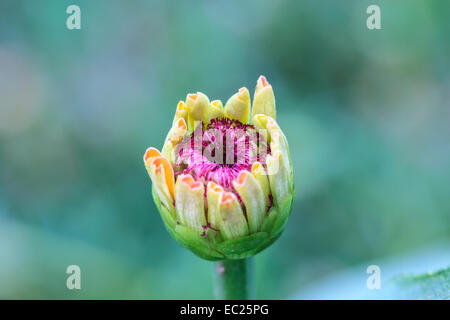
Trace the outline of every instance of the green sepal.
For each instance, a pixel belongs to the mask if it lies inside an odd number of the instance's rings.
[[[161,205],[161,203],[159,197],[158,197],[154,187],[152,184],[152,196],[156,206],[158,209],[158,211]]]
[[[289,180],[289,184],[291,192],[293,197],[295,197],[295,187],[293,173],[292,162],[289,149],[288,150],[288,155],[290,167]]]
[[[187,248],[200,257],[209,260],[220,260],[226,258],[222,254],[214,249],[202,236],[185,226],[177,224],[174,231],[175,233],[175,240],[183,246]]]
[[[204,236],[202,237],[208,241],[215,244],[223,241],[223,238],[219,231],[213,230],[215,229],[208,228],[206,231]]]
[[[268,236],[268,232],[259,232],[238,239],[234,239],[225,241],[217,245],[217,249],[222,253],[229,259],[241,259],[255,254],[263,243],[267,240]]]
[[[171,213],[162,204],[153,187],[152,192],[155,203],[167,230],[177,243],[188,249],[201,258],[214,261],[224,259],[224,256],[212,248],[208,242],[199,235],[190,229],[179,224]],[[212,229],[211,232],[207,232],[207,237],[217,240],[220,238]]]
[[[256,254],[267,248],[271,245],[280,237],[284,230],[281,230],[278,234],[274,235],[270,235],[270,237],[268,237],[267,241],[262,245],[260,247],[254,254]]]
[[[174,228],[176,224],[176,221],[174,217],[174,214],[171,214],[167,208],[162,204],[156,192],[154,187],[152,187],[152,193],[155,204],[160,214],[163,221],[167,226],[167,227]]]
[[[284,228],[290,214],[293,201],[293,196],[291,195],[287,195],[281,202],[279,205],[279,213],[275,221],[271,230],[271,236],[273,236],[277,235],[282,232]]]
[[[293,201],[293,195],[289,195],[277,206],[272,207],[262,223],[261,231],[241,238],[224,241],[220,233],[212,229],[208,229],[205,235],[203,236],[185,226],[178,223],[173,214],[161,202],[154,188],[152,188],[153,199],[167,230],[177,243],[184,247],[203,259],[213,261],[228,259],[242,259],[256,254],[270,246],[282,233],[290,213]]]
[[[264,217],[263,223],[261,229],[261,231],[266,232],[270,232],[271,229],[276,218],[277,218],[278,212],[277,208],[276,207],[272,207],[265,218]]]

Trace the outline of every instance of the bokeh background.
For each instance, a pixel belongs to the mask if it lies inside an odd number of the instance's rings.
[[[320,297],[343,298],[346,291],[365,287],[365,269],[369,264],[396,265],[398,273],[418,265],[423,273],[450,265],[450,37],[450,2],[438,0],[259,1],[82,1],[27,1],[1,0],[0,5],[0,298],[134,298],[185,299],[212,298],[211,263],[200,259],[176,244],[166,231],[151,198],[151,184],[141,158],[147,146],[161,147],[179,100],[190,92],[202,91],[212,99],[226,100],[243,85],[253,91],[259,74],[265,74],[275,89],[279,122],[289,140],[296,184],[296,198],[286,231],[276,243],[256,257],[257,298],[278,299]],[[70,263],[81,266],[82,290],[67,291],[65,270]],[[81,6],[82,30],[66,29],[66,7],[72,3]],[[382,30],[366,29],[366,9],[371,3],[381,6]],[[341,283],[331,280],[346,273]]]

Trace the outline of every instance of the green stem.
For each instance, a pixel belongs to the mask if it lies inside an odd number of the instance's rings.
[[[254,289],[253,278],[254,273],[253,268],[253,258],[251,258],[236,260],[225,260],[215,263],[214,267],[215,293],[216,299],[225,300],[242,300],[253,299],[253,293]]]

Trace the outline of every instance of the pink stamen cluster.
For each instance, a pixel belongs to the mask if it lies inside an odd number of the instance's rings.
[[[201,180],[205,183],[212,181],[222,186],[225,190],[234,191],[232,185],[232,181],[237,178],[240,171],[244,170],[251,171],[252,164],[258,160],[265,167],[265,156],[271,152],[269,146],[263,136],[259,134],[252,124],[244,124],[238,121],[225,118],[221,119],[217,118],[212,120],[205,128],[203,124],[197,126],[193,133],[178,144],[176,151],[175,170],[175,175],[184,174],[190,174],[197,180]]]

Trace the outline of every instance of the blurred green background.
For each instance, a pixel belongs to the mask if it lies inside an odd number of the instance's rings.
[[[151,184],[141,158],[147,146],[161,147],[172,120],[177,102],[190,92],[202,91],[212,99],[225,100],[244,85],[253,92],[258,76],[263,73],[273,85],[277,101],[278,120],[289,140],[294,168],[296,196],[292,214],[283,236],[272,246],[256,257],[257,298],[276,299],[303,297],[302,288],[310,287],[335,273],[360,266],[361,285],[365,287],[365,267],[437,244],[440,249],[421,261],[425,268],[436,263],[442,268],[449,264],[450,214],[450,2],[439,0],[258,1],[82,1],[24,1],[4,0],[0,2],[0,298],[134,298],[185,299],[212,298],[211,265],[177,245],[164,228],[151,197]],[[70,263],[81,266],[82,290],[67,291],[65,270]],[[382,31],[366,29],[366,9],[371,3],[381,6]],[[81,6],[82,30],[66,29],[66,7],[72,3]],[[332,284],[316,292],[316,297],[325,297]]]

